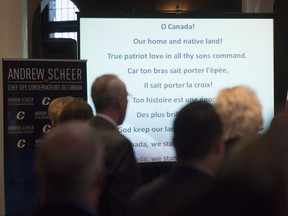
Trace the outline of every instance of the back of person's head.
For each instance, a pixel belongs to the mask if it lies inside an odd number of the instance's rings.
[[[61,97],[58,97],[51,101],[48,107],[48,115],[51,121],[52,125],[54,125],[58,123],[60,114],[62,110],[63,107],[68,103],[74,100],[74,98],[70,96],[65,96]]]
[[[101,189],[96,184],[101,182],[102,174],[102,163],[103,158],[102,145],[102,139],[95,129],[91,128],[88,123],[77,121],[56,125],[49,133],[45,135],[38,148],[35,170],[39,187],[41,203],[44,203],[52,199],[67,198],[74,199],[80,197],[85,197],[86,193]]]
[[[93,111],[91,107],[86,101],[80,100],[73,100],[65,105],[63,108],[59,117],[59,122],[63,123],[64,122],[74,120],[81,120],[85,121],[91,119],[93,116]]]
[[[192,102],[185,106],[178,113],[174,122],[174,133],[173,142],[175,147],[178,160],[188,160],[205,157],[211,150],[216,141],[220,142],[222,135],[222,128],[221,121],[213,106],[207,102],[201,101],[195,101],[197,102]]]
[[[260,130],[263,124],[262,109],[261,105],[254,91],[248,87],[244,86],[238,86],[231,88],[226,88],[220,91],[216,98],[215,105],[216,109],[220,116],[223,124],[223,130],[224,132],[223,137],[226,142],[233,140],[239,140],[255,134]]]
[[[116,75],[110,74],[106,74],[97,78],[96,79],[92,85],[91,92],[92,99],[96,110],[98,112],[100,112],[108,108],[114,107],[116,105],[115,103],[118,97],[126,97],[127,93],[125,85]]]

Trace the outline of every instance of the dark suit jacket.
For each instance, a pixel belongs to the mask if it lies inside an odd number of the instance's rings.
[[[198,170],[188,166],[184,166],[176,165],[169,173],[163,176],[159,177],[150,183],[142,187],[133,195],[131,203],[131,207],[129,211],[129,215],[141,215],[145,216],[147,215],[151,216],[156,215],[154,216],[166,215],[164,216],[173,215],[177,216],[184,215],[190,215],[191,211],[187,212],[185,211],[188,210],[193,209],[193,205],[197,205],[198,203],[214,183],[214,179],[213,177]]]
[[[107,216],[122,215],[126,214],[127,209],[129,201],[133,192],[140,186],[140,171],[137,163],[135,157],[132,145],[130,141],[117,130],[110,122],[105,119],[97,116],[92,119],[90,123],[94,128],[98,129],[103,136],[105,144],[105,149],[104,147],[105,155],[105,163],[107,171],[108,172],[106,186],[103,192],[103,195],[100,201],[99,210],[100,215]]]
[[[98,216],[97,210],[90,206],[69,202],[55,202],[47,204],[43,206],[42,206],[36,214],[36,216]]]

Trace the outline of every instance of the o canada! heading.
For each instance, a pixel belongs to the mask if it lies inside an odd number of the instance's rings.
[[[194,23],[193,25],[187,24],[183,25],[167,24],[161,24],[161,29],[164,30],[168,29],[169,30],[190,30],[194,29]]]

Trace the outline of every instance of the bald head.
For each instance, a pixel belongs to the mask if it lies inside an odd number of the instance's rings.
[[[112,118],[116,121],[118,125],[123,123],[125,117],[127,105],[127,95],[128,95],[125,84],[115,75],[111,74],[107,74],[97,78],[92,85],[91,92],[92,99],[97,113],[104,113]]]
[[[115,106],[115,102],[117,97],[121,95],[125,96],[126,90],[124,83],[116,76],[112,74],[108,74],[97,78],[94,82],[92,86],[92,98],[97,112],[100,112],[105,109]]]
[[[39,182],[40,190],[42,187],[42,192],[46,193],[47,191],[57,197],[57,194],[65,195],[84,194],[89,191],[94,189],[97,178],[101,178],[100,174],[102,169],[102,141],[99,134],[92,128],[86,122],[72,122],[64,123],[54,127],[44,138],[39,147],[35,169]]]

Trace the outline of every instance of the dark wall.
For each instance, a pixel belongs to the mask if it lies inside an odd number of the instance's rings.
[[[277,114],[284,111],[288,87],[288,12],[287,14],[288,8],[288,0],[275,0],[274,5],[274,12],[275,22],[274,35],[275,47],[274,45],[275,65],[275,104],[275,110]]]
[[[214,7],[217,11],[234,12],[241,12],[242,8],[242,1],[236,0],[217,0],[219,1],[214,1],[213,5]]]
[[[103,12],[108,12],[112,11],[115,12],[124,11],[122,12],[129,11],[162,11],[167,5],[171,5],[176,4],[176,0],[72,0],[78,7],[82,13]],[[177,2],[181,5],[185,6],[184,10],[193,11],[214,11],[237,12],[241,12],[241,0],[178,0]]]

